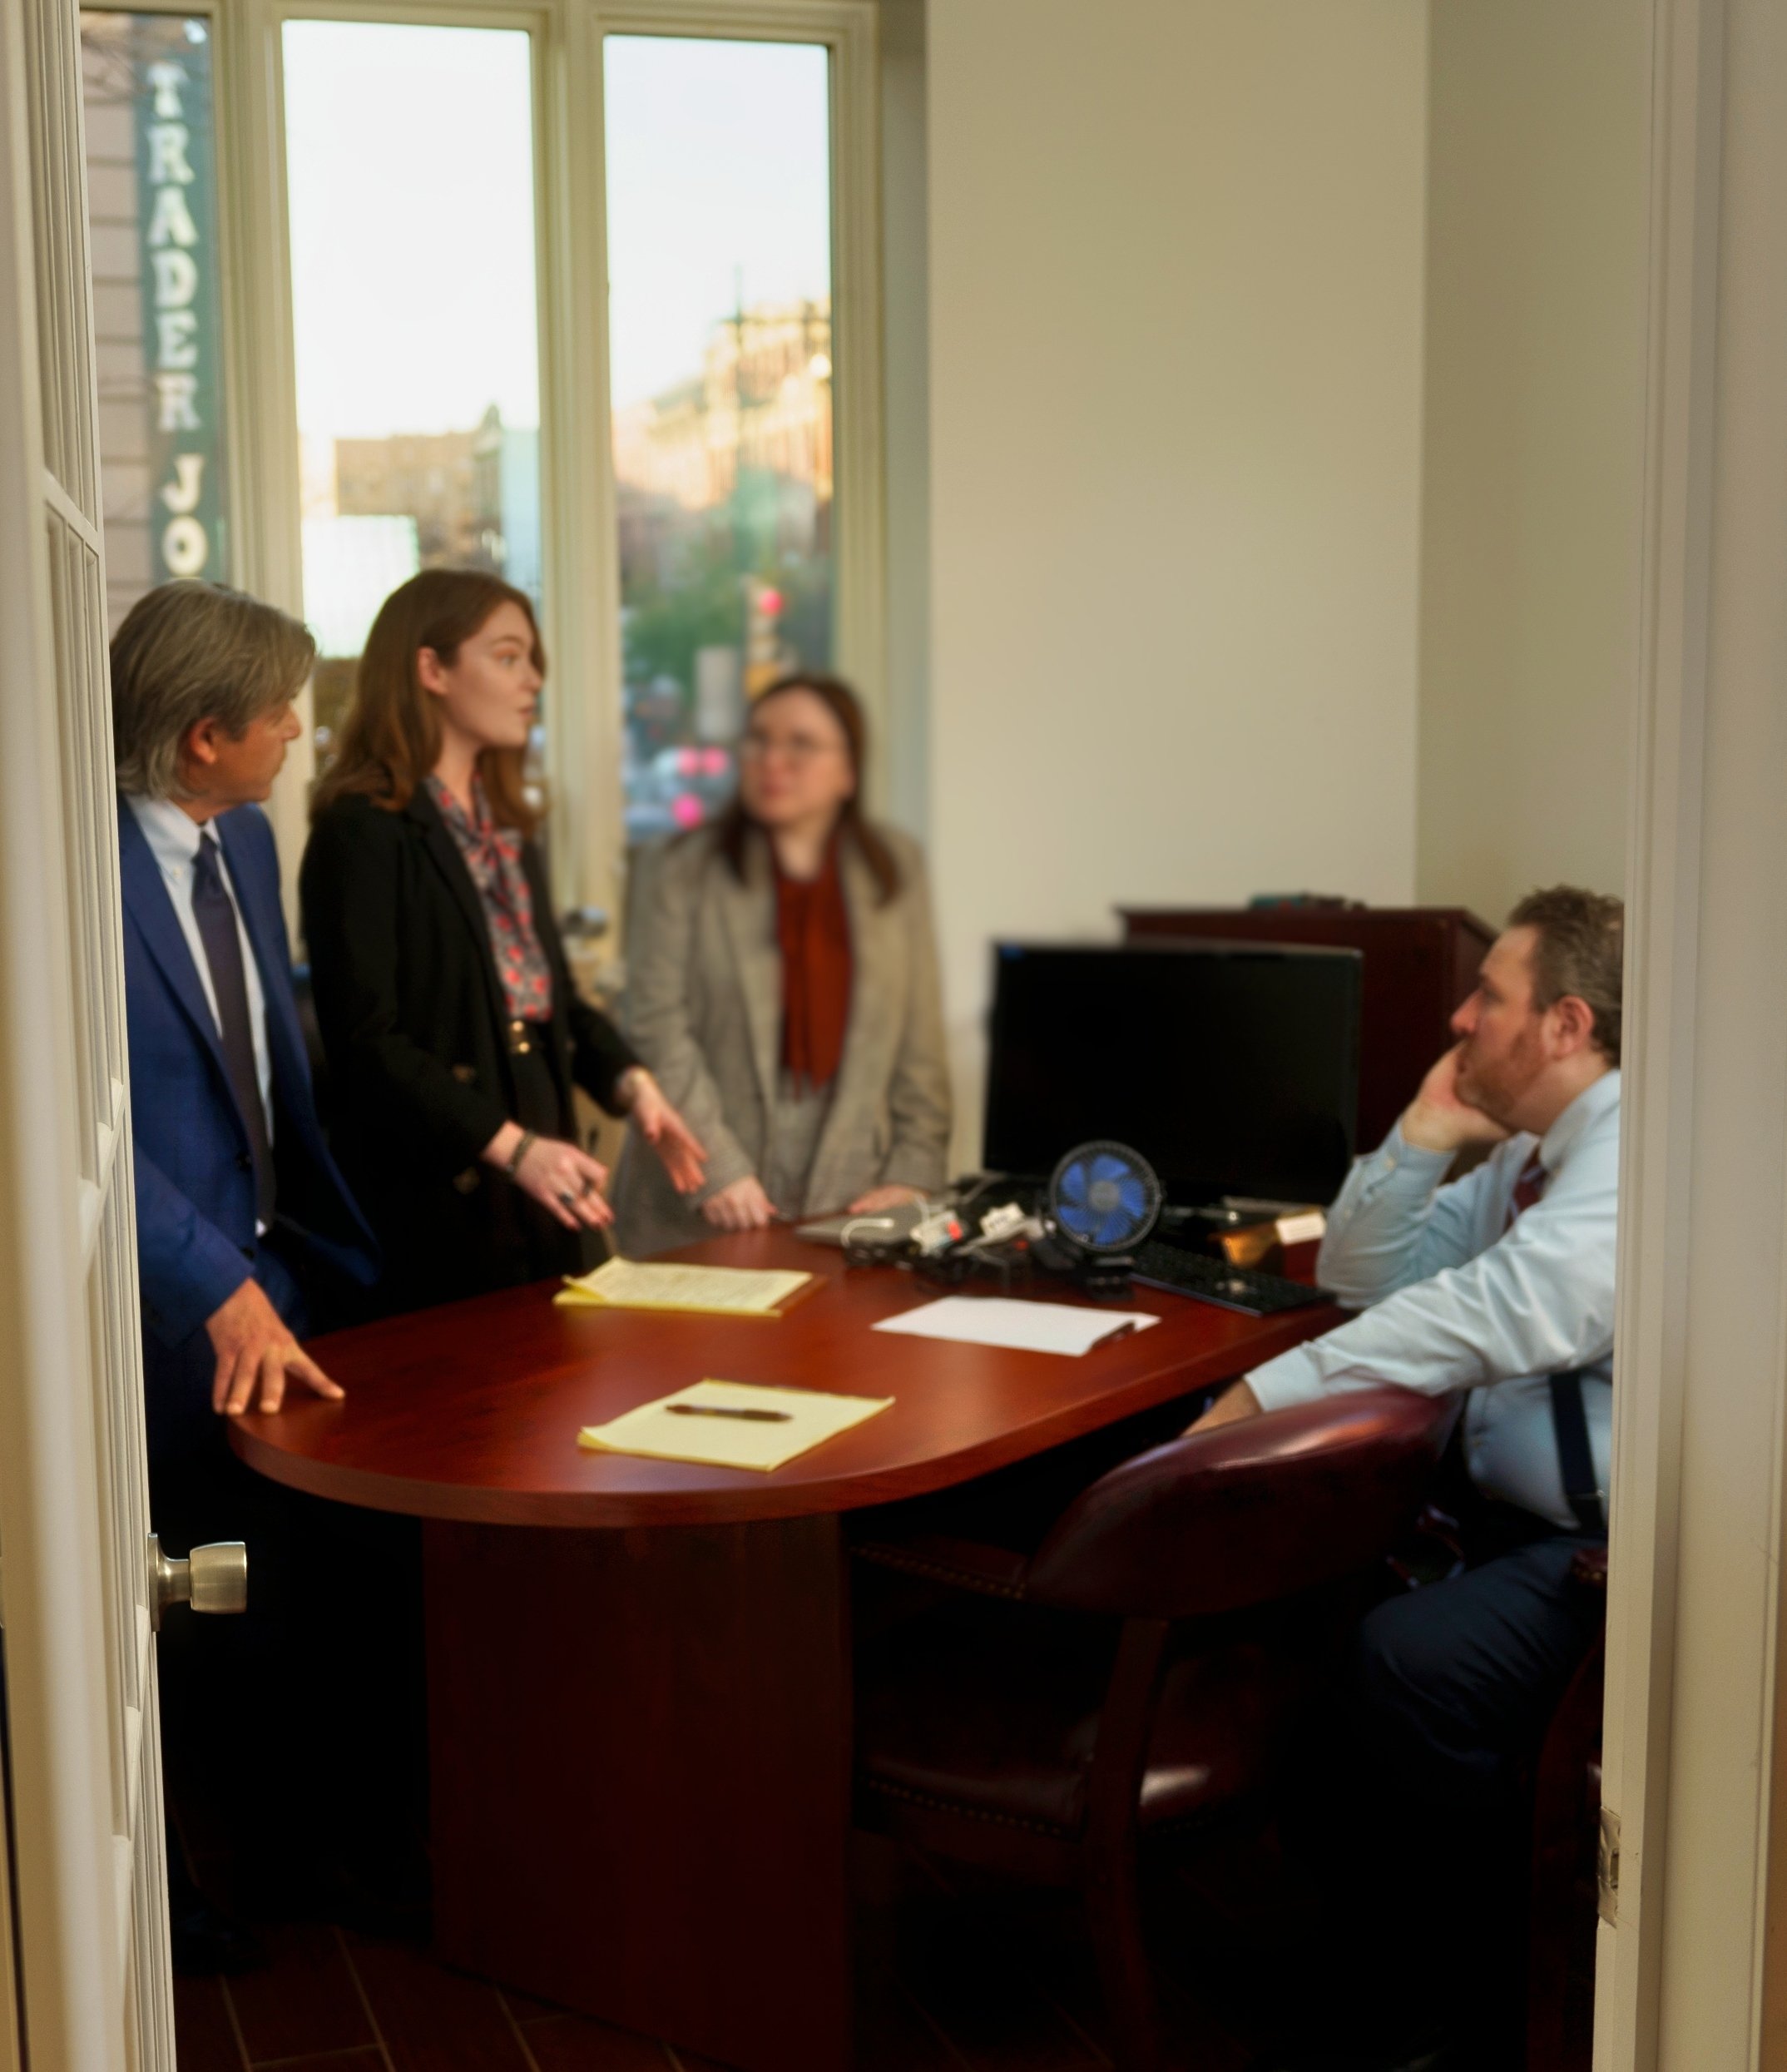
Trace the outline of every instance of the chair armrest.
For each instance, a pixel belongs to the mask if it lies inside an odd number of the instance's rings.
[[[1185,1435],[1126,1461],[1085,1491],[1057,1522],[1029,1565],[1027,1594],[1036,1603],[1126,1618],[1179,1618],[1212,1615],[1280,1599],[1354,1573],[1383,1558],[1416,1510],[1455,1415],[1456,1404],[1387,1386],[1344,1394]]]

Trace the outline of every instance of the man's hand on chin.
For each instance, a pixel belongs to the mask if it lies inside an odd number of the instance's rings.
[[[1462,1043],[1444,1053],[1427,1074],[1415,1098],[1400,1119],[1404,1141],[1419,1148],[1453,1154],[1468,1145],[1493,1146],[1505,1140],[1509,1133],[1499,1123],[1463,1098],[1458,1088]]]
[[[1222,1393],[1187,1430],[1187,1435],[1261,1415],[1261,1407],[1247,1381],[1237,1381]]]

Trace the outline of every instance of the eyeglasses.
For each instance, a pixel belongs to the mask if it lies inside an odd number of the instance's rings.
[[[795,763],[808,763],[825,754],[839,752],[842,743],[810,736],[765,736],[754,731],[747,732],[740,743],[740,753],[744,759],[757,761],[773,753],[780,753]]]

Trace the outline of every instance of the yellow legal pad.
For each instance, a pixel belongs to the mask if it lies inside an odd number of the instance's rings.
[[[894,1400],[839,1395],[804,1390],[762,1386],[710,1379],[623,1414],[605,1425],[582,1428],[577,1443],[586,1449],[698,1464],[769,1471],[887,1409]],[[750,1418],[712,1413],[742,1410],[762,1414]]]
[[[677,1313],[760,1317],[775,1317],[789,1301],[815,1280],[813,1273],[792,1270],[759,1270],[669,1262],[634,1262],[616,1257],[582,1277],[567,1277],[554,1301],[568,1306],[612,1307]]]

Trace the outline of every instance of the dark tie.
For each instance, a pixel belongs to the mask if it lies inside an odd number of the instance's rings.
[[[1549,1177],[1536,1153],[1529,1161],[1518,1177],[1509,1202],[1507,1227],[1511,1228],[1517,1219],[1525,1210],[1536,1204],[1542,1196]]]
[[[275,1207],[275,1174],[255,1058],[245,969],[235,907],[221,875],[220,850],[215,836],[208,830],[202,835],[195,868],[193,910],[209,967],[220,1025],[222,1047],[230,1080],[248,1133],[255,1171],[257,1221],[270,1227]]]

